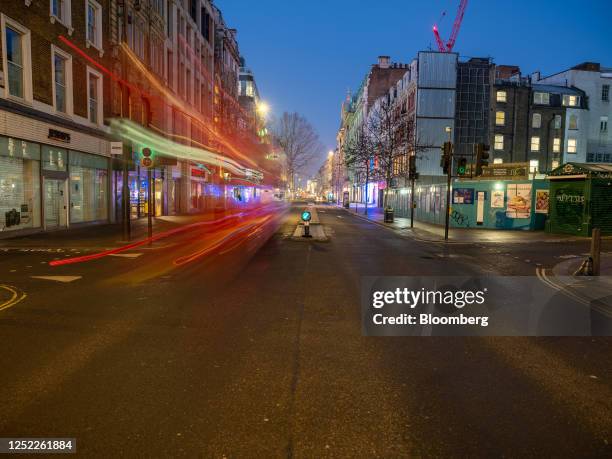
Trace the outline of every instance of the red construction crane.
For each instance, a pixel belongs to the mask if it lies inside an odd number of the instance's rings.
[[[468,0],[461,0],[453,27],[451,35],[447,43],[444,43],[440,36],[437,25],[433,25],[433,32],[440,52],[452,52],[460,29],[465,12],[467,6]]]

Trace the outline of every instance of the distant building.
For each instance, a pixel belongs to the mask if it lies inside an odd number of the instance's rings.
[[[338,154],[344,156],[343,148],[348,143],[354,140],[360,133],[365,125],[370,110],[380,97],[387,96],[390,89],[404,76],[408,69],[407,64],[397,63],[392,63],[389,56],[379,56],[377,64],[373,64],[356,94],[351,96],[343,103],[342,108],[340,134],[338,138],[339,143]],[[366,191],[363,177],[355,175],[354,171],[348,171],[349,180],[353,184],[350,190],[351,200],[374,205],[381,205],[378,183],[371,183]]]
[[[570,88],[580,88],[586,96],[586,105],[589,111],[576,110],[583,101],[579,103],[576,98],[569,94],[563,100],[563,104],[574,118],[573,124],[566,126],[566,148],[567,154],[566,161],[581,162],[612,163],[612,136],[610,124],[612,117],[611,89],[612,85],[612,67],[605,68],[598,63],[587,62],[576,66],[570,69],[539,79],[538,84],[552,84],[564,86]]]

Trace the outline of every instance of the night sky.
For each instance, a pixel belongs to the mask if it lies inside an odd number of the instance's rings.
[[[315,0],[304,2],[289,0],[216,0],[229,27],[237,28],[240,48],[255,76],[262,98],[270,104],[273,113],[279,115],[284,111],[297,111],[306,116],[316,128],[326,151],[335,147],[335,137],[339,122],[340,105],[349,88],[356,90],[371,64],[375,63],[378,55],[391,55],[393,62],[409,62],[420,49],[436,48],[431,28],[445,10],[448,14],[439,24],[442,37],[448,38],[460,0],[379,0],[375,1]],[[612,67],[612,0],[587,0],[580,2],[561,0],[470,0],[455,49],[463,57],[493,57],[496,63],[520,65],[524,75],[540,69],[545,75],[563,70],[584,61],[595,61]]]

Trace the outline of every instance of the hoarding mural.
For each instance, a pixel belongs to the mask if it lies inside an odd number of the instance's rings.
[[[531,214],[532,190],[532,184],[512,184],[507,186],[507,206],[506,211],[507,217],[516,219],[521,218],[530,218]]]
[[[504,191],[500,190],[495,190],[491,192],[491,208],[504,208],[505,206]]]
[[[547,214],[549,213],[549,190],[536,190],[536,202],[535,211],[536,213]]]
[[[457,188],[453,190],[453,204],[474,204],[474,188]]]

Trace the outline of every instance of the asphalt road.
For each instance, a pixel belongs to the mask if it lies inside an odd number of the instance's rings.
[[[612,457],[612,355],[610,338],[457,338],[443,337],[369,338],[361,336],[359,302],[360,280],[363,275],[433,275],[496,274],[535,275],[536,265],[550,266],[565,255],[586,252],[581,245],[510,246],[426,244],[398,234],[334,208],[324,208],[318,213],[331,238],[326,244],[291,240],[300,207],[269,221],[243,243],[230,242],[212,256],[204,252],[212,237],[203,232],[185,235],[115,257],[55,268],[48,267],[48,261],[87,253],[87,249],[0,252],[0,283],[12,289],[0,289],[0,303],[11,306],[0,311],[0,437],[76,437],[78,453],[85,456],[285,457],[472,457],[505,456]],[[31,276],[72,276],[76,279],[66,283]]]

